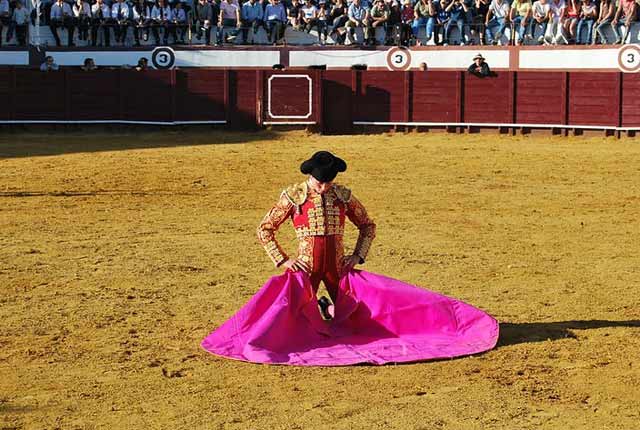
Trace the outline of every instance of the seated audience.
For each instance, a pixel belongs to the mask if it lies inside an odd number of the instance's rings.
[[[630,33],[630,28],[636,18],[636,13],[637,5],[635,0],[619,0],[618,8],[614,17],[611,23],[614,33],[616,36],[616,40],[613,44],[622,44],[626,43],[627,38]],[[620,29],[624,25],[624,29],[621,36]]]
[[[587,29],[587,33],[584,44],[588,44],[592,42],[593,32],[593,27],[594,23],[597,18],[597,7],[594,0],[583,0],[581,6],[579,18],[576,31],[576,44],[583,44],[582,39],[582,30],[586,24]]]
[[[270,2],[266,7],[264,13],[269,42],[276,45],[279,40],[283,38],[285,30],[285,26],[287,21],[287,14],[284,5],[278,0],[269,0]]]
[[[528,25],[532,18],[532,7],[531,0],[514,0],[511,6],[509,17],[512,25],[511,38],[513,43],[520,45],[523,43],[523,38],[525,37],[530,39],[532,37],[527,30]]]
[[[24,6],[22,0],[16,1],[16,6],[13,12],[12,19],[12,25],[15,30],[17,41],[18,46],[26,46],[26,42],[27,32],[29,20],[29,15],[27,10]],[[7,41],[10,40],[10,35],[8,31],[7,36]]]
[[[163,44],[168,46],[168,40],[170,35],[173,34],[175,40],[175,28],[173,25],[173,13],[170,7],[166,4],[164,0],[158,0],[158,4],[152,8],[151,17],[151,28],[156,46],[160,44],[160,38],[159,29],[162,29],[163,33]]]
[[[96,0],[96,3],[91,8],[91,23],[92,45],[96,47],[98,38],[98,31],[101,30],[103,34],[103,38],[104,46],[109,47],[110,45],[110,36],[111,14],[110,8],[101,0]]]
[[[58,28],[63,27],[67,29],[68,35],[68,46],[73,46],[74,25],[73,24],[73,13],[70,5],[62,0],[57,0],[55,4],[53,4],[51,8],[49,25],[57,46],[61,46],[60,39],[58,33]]]
[[[242,39],[244,44],[248,43],[249,28],[252,30],[252,35],[255,36],[260,27],[264,26],[263,18],[264,14],[263,6],[256,0],[248,0],[243,4],[241,13],[242,23],[242,33],[243,35]]]
[[[240,9],[237,3],[236,3],[231,0],[223,0],[220,4],[220,10],[218,22],[218,39],[219,43],[232,42],[235,38],[238,30],[241,26],[241,22]],[[232,30],[226,38],[226,40],[223,39],[225,34],[225,28],[231,28]]]

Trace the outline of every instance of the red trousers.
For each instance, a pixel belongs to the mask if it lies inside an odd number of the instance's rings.
[[[314,238],[312,270],[310,276],[312,286],[315,292],[317,292],[320,282],[323,282],[334,304],[337,297],[340,277],[339,274],[341,269],[340,264],[337,260],[336,243],[334,234],[329,236],[317,236]]]

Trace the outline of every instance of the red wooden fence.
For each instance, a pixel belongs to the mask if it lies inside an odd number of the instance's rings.
[[[599,128],[619,130],[640,129],[640,75],[623,73],[501,72],[492,77],[480,78],[461,72],[324,71],[318,70],[298,71],[191,69],[139,72],[132,70],[103,70],[88,72],[72,69],[44,73],[36,70],[3,68],[0,72],[0,115],[0,123],[132,122],[169,124],[196,123],[226,124],[238,128],[257,127],[267,124],[313,124],[326,133],[350,133],[356,125],[417,125],[450,126]]]

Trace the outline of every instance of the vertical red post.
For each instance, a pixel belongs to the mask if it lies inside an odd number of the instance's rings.
[[[264,121],[263,117],[264,105],[263,101],[264,99],[264,86],[265,74],[263,70],[256,70],[256,121],[258,126],[262,126]]]
[[[562,118],[562,124],[567,126],[569,115],[569,72],[565,72],[565,76],[562,89],[564,94],[562,108],[563,115]]]
[[[457,74],[457,80],[458,86],[457,84],[455,107],[456,105],[456,122],[461,124],[464,120],[464,72],[452,72]]]
[[[170,75],[170,101],[171,115],[170,119],[173,123],[176,119],[176,110],[177,108],[176,103],[177,99],[176,94],[176,71],[177,70],[173,69],[169,71]]]
[[[313,75],[314,83],[314,98],[313,103],[316,114],[316,123],[318,131],[323,131],[323,114],[322,110],[323,90],[323,70],[315,70]]]
[[[404,76],[403,99],[403,122],[409,122],[410,120],[411,93],[410,89],[411,85],[412,77],[412,72],[406,71],[403,72]]]
[[[64,108],[65,112],[64,115],[65,121],[71,121],[71,94],[69,82],[69,71],[70,70],[66,69],[62,72],[64,73],[63,77],[64,95]]]
[[[229,123],[230,119],[230,111],[229,102],[230,98],[229,83],[229,69],[225,68],[223,73],[224,97],[223,101],[225,114],[224,118],[227,124]]]

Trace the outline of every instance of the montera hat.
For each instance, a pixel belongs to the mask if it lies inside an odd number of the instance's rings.
[[[473,58],[474,62],[476,59],[480,59],[485,60],[485,58],[479,53]]]
[[[319,181],[322,182],[330,182],[336,177],[339,172],[344,172],[347,167],[346,162],[327,151],[318,151],[309,159],[303,162],[300,167],[300,171],[304,174],[309,174]]]

